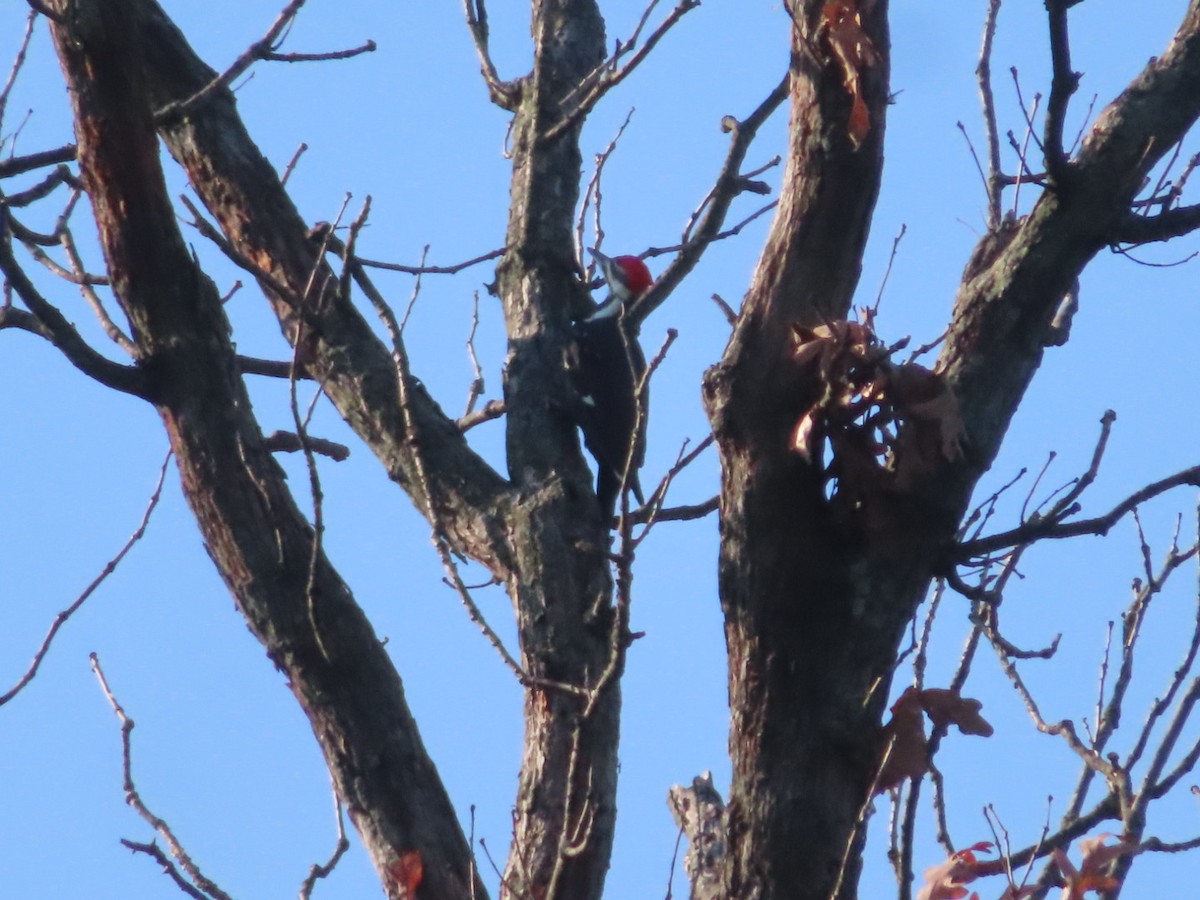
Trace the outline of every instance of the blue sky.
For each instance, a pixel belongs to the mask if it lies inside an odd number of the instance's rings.
[[[169,820],[206,873],[237,898],[288,896],[335,842],[328,778],[304,717],[234,609],[205,554],[172,470],[147,537],[62,632],[35,683],[0,712],[0,877],[5,895],[42,900],[86,892],[94,899],[180,896],[154,865],[117,844],[152,836],[122,799],[118,726],[89,669],[87,653],[98,652],[114,691],[134,719],[135,778],[147,805]],[[366,256],[415,264],[428,243],[431,263],[452,263],[501,246],[507,204],[506,115],[488,104],[458,3],[369,4],[308,3],[284,49],[321,52],[376,40],[378,52],[337,64],[259,64],[238,92],[240,111],[262,149],[281,169],[302,141],[309,145],[289,185],[309,220],[333,219],[349,191],[352,211],[370,194],[374,212],[358,248]],[[137,526],[167,446],[153,409],[88,382],[35,337],[0,333],[0,610],[0,691],[18,677],[54,616],[82,590]],[[392,650],[426,742],[459,809],[502,867],[520,748],[520,689],[441,580],[426,526],[326,405],[319,406],[313,433],[353,445],[349,462],[322,465],[328,551]],[[1058,485],[1085,468],[1106,407],[1119,413],[1102,478],[1084,500],[1093,514],[1145,483],[1195,463],[1196,264],[1154,269],[1105,253],[1086,272],[1071,344],[1050,352],[981,495],[1059,452],[1046,484]],[[957,120],[983,152],[974,70],[984,9],[980,3],[893,3],[893,89],[885,180],[862,278],[861,302],[875,299],[895,234],[906,225],[877,326],[885,339],[932,340],[943,328],[964,262],[984,227],[985,197]],[[631,650],[625,688],[620,815],[609,897],[663,896],[675,834],[665,803],[666,788],[709,768],[727,785],[724,655],[715,584],[716,520],[658,527],[639,559],[632,627],[648,635]],[[726,148],[720,117],[750,113],[785,69],[787,24],[777,1],[710,2],[688,15],[635,76],[611,93],[583,132],[585,168],[633,107],[637,110],[604,179],[606,250],[627,253],[672,244],[718,170]],[[1119,616],[1141,556],[1128,522],[1104,540],[1089,538],[1032,551],[1005,603],[1005,634],[1023,647],[1067,633],[1057,659],[1023,666],[1049,720],[1091,714],[1106,622]],[[940,762],[951,789],[951,832],[961,845],[991,838],[979,809],[993,802],[1018,847],[1036,838],[1048,806],[1060,811],[1076,769],[1061,741],[1036,734],[989,653],[980,655],[970,692],[998,730],[991,740],[950,735]],[[647,483],[669,466],[682,440],[705,435],[698,376],[719,356],[729,331],[710,294],[736,302],[747,286],[768,218],[710,249],[702,265],[642,330],[648,353],[671,326],[681,334],[655,381]],[[461,413],[472,371],[464,348],[475,291],[480,293],[480,353],[490,398],[498,394],[504,349],[499,308],[481,287],[493,276],[487,264],[453,277],[427,277],[408,332],[414,369],[451,413]],[[1074,66],[1085,74],[1068,126],[1078,128],[1093,93],[1099,110],[1170,39],[1184,2],[1092,0],[1072,10]],[[4,152],[30,152],[70,140],[65,93],[41,24],[3,126]],[[1024,131],[1007,68],[1016,66],[1026,98],[1048,86],[1043,4],[1011,0],[1003,10],[994,61],[1002,130]],[[219,70],[265,31],[279,10],[260,0],[165,3],[201,55]],[[1128,715],[1131,729],[1179,659],[1195,600],[1193,576],[1183,572],[1151,618]],[[262,298],[247,286],[228,303],[242,353],[283,358],[285,346]],[[526,4],[493,4],[493,46],[502,77],[517,76],[528,64]],[[930,685],[947,681],[967,629],[964,602],[948,597],[936,633]],[[1176,512],[1184,513],[1184,542],[1194,531],[1193,497],[1183,491],[1152,505],[1144,518],[1157,556],[1166,550]],[[1141,860],[1126,896],[1169,896],[1192,859]],[[378,882],[357,845],[317,897],[377,896]],[[1174,841],[1200,833],[1196,799],[1185,795],[1152,816],[1149,833]],[[285,387],[255,378],[251,391],[264,430],[290,427]],[[678,481],[673,500],[696,503],[716,492],[715,459],[707,456]],[[25,17],[24,3],[0,0],[0,60],[15,54]],[[97,347],[106,342],[77,293],[42,283]],[[513,645],[509,601],[494,587],[477,598],[492,624]],[[627,1],[603,3],[611,37],[630,33],[642,7]],[[782,116],[763,132],[747,162],[753,168],[782,151]],[[190,238],[223,291],[240,276],[192,234]],[[475,444],[501,467],[502,425],[492,422],[473,433]],[[1153,262],[1181,261],[1198,247],[1195,239],[1136,253]],[[890,877],[876,852],[861,895],[887,896]],[[396,305],[407,301],[412,279],[383,273],[376,279]],[[295,459],[282,459],[303,505],[307,480]],[[48,230],[57,211],[50,203],[27,224]],[[751,196],[734,209],[731,222],[757,209]],[[930,841],[917,870],[941,859]],[[166,161],[176,194],[186,188]]]

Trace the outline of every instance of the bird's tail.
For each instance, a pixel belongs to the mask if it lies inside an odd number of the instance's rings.
[[[621,482],[620,475],[607,467],[600,467],[597,478],[596,495],[602,509],[610,519],[616,516],[616,508],[619,497]],[[627,485],[634,495],[640,506],[646,504],[638,473],[631,472],[627,481]]]

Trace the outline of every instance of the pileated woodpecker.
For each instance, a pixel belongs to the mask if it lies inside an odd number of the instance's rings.
[[[591,250],[609,287],[609,297],[586,318],[576,321],[571,363],[573,380],[579,396],[578,423],[583,433],[585,444],[597,464],[596,494],[601,508],[610,519],[614,516],[623,476],[628,461],[627,483],[641,504],[644,500],[637,473],[644,459],[646,433],[635,434],[638,428],[637,388],[647,368],[635,331],[624,317],[629,305],[649,289],[654,281],[646,265],[636,256],[609,257],[595,250]]]

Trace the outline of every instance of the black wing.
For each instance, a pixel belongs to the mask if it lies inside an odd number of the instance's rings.
[[[636,392],[646,368],[644,356],[635,337],[623,332],[617,319],[606,319],[577,323],[571,365],[573,378],[579,399],[577,417],[587,448],[596,461],[598,470],[596,492],[602,508],[611,517],[614,513],[622,475],[632,445],[634,449],[628,482],[640,502],[645,502],[636,473],[645,459],[645,427],[635,436],[638,422]]]

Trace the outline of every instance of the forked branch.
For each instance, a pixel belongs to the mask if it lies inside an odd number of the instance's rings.
[[[711,190],[700,208],[706,210],[689,233],[678,254],[647,293],[638,300],[630,314],[635,322],[642,322],[659,306],[695,267],[709,244],[721,237],[721,230],[733,200],[747,188],[747,176],[741,175],[741,167],[751,144],[762,126],[787,98],[791,77],[790,70],[770,93],[746,119],[740,121],[731,116],[724,117],[722,128],[733,135],[728,152]],[[775,206],[772,202],[736,227],[742,227]]]
[[[143,373],[137,368],[120,364],[108,359],[91,347],[58,309],[41,295],[13,256],[8,210],[0,207],[0,272],[28,309],[28,314],[7,305],[0,309],[0,328],[13,327],[39,335],[55,346],[79,370],[104,386],[137,396],[146,396],[147,387]]]
[[[271,60],[291,62],[338,59],[343,59],[374,51],[377,47],[373,41],[368,41],[358,47],[349,50],[312,54],[282,54],[277,51],[285,32],[290,26],[306,0],[291,0],[279,14],[264,36],[252,44],[224,71],[197,92],[186,98],[169,103],[157,111],[156,117],[159,122],[169,122],[193,112],[230,85],[256,62],[260,60]]]
[[[485,0],[462,0],[467,24],[472,36],[481,69],[481,73],[488,88],[490,98],[497,105],[506,110],[514,110],[519,96],[519,82],[507,82],[501,79],[490,52],[488,16]]]
[[[124,790],[127,802],[154,830],[167,844],[171,855],[191,880],[192,885],[205,896],[214,900],[231,900],[228,894],[202,872],[186,851],[167,822],[150,811],[143,801],[135,785],[132,773],[131,734],[135,724],[117,700],[108,683],[96,654],[92,652],[89,656],[92,668],[108,701],[121,725]],[[155,855],[149,848],[154,845],[137,845],[130,848]]]
[[[700,0],[682,0],[650,34],[639,48],[640,34],[658,0],[651,0],[632,36],[625,42],[618,41],[613,54],[590,73],[576,89],[570,99],[571,105],[567,113],[539,137],[550,142],[575,126],[591,111],[605,94],[631,74],[648,56],[657,44],[686,14],[700,5]],[[621,66],[621,60],[632,51],[633,55]]]

